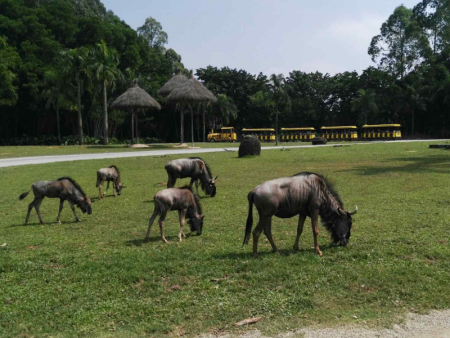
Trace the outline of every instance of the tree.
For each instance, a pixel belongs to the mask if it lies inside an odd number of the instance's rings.
[[[283,74],[276,75],[272,74],[270,77],[270,83],[269,87],[273,97],[275,103],[276,123],[276,145],[278,145],[279,136],[278,138],[279,128],[278,121],[279,111],[280,105],[285,105],[285,106],[290,104],[290,99],[288,95],[285,90],[285,79]]]
[[[16,82],[17,78],[16,72],[18,63],[20,62],[20,58],[18,54],[15,49],[9,46],[5,37],[0,36],[0,61],[1,59],[0,68],[0,106],[12,106],[16,104],[18,98]]]
[[[425,42],[423,34],[417,29],[412,19],[412,10],[411,10],[402,5],[393,10],[395,11],[382,26],[380,35],[373,37],[368,53],[372,57],[372,61],[378,63],[379,67],[393,74],[398,78],[402,78],[418,63],[420,54],[420,48]]]
[[[233,103],[232,99],[228,97],[224,94],[217,95],[217,102],[211,106],[211,115],[214,122],[214,125],[220,124],[222,127],[229,124],[233,120],[237,119],[237,106]]]
[[[352,112],[358,112],[360,116],[359,121],[363,121],[364,124],[367,124],[368,118],[369,115],[374,116],[378,113],[379,110],[375,100],[376,95],[374,91],[370,89],[365,90],[363,89],[358,90],[359,97],[352,101]]]
[[[75,81],[76,94],[77,100],[76,98],[78,117],[79,145],[82,145],[84,143],[83,138],[83,131],[82,108],[81,101],[82,91],[82,87],[84,80],[83,76],[87,75],[88,69],[88,49],[83,47],[74,49],[63,51],[62,56],[62,71],[70,80]]]
[[[151,48],[162,49],[164,48],[164,45],[168,43],[168,34],[163,31],[161,23],[155,19],[150,17],[145,20],[144,25],[138,28],[137,31],[140,36],[144,38],[144,39],[148,44]]]
[[[114,87],[116,82],[122,80],[122,74],[118,69],[119,59],[117,53],[114,49],[109,49],[103,40],[97,44],[95,49],[91,51],[92,61],[90,67],[94,77],[101,85],[103,94],[103,121],[104,129],[103,144],[108,145],[108,120],[107,97],[107,91],[109,87]]]

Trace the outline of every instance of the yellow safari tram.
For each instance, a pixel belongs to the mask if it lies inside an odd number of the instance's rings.
[[[252,129],[244,128],[242,131],[243,136],[250,135],[252,135],[256,137],[261,141],[268,142],[274,142],[275,140],[275,129],[269,128]]]
[[[307,141],[311,141],[315,136],[316,131],[314,128],[310,127],[306,127],[304,128],[282,128],[280,138],[282,142],[286,142]]]
[[[237,138],[237,134],[234,131],[234,127],[222,127],[219,133],[214,133],[214,129],[210,131],[212,132],[207,135],[207,141],[210,142],[236,142]]]
[[[357,140],[358,138],[358,128],[355,126],[334,126],[332,127],[322,127],[321,129],[322,133],[322,137],[328,139],[326,140],[344,141],[348,141]]]
[[[401,139],[402,135],[401,134],[401,124],[381,124],[379,125],[364,125],[362,128],[362,140],[389,139],[394,140],[397,139]]]

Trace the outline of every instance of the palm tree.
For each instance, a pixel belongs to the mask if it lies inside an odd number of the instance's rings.
[[[70,80],[75,80],[75,84],[77,96],[78,125],[79,133],[79,144],[82,145],[83,143],[82,116],[81,97],[82,93],[83,77],[87,72],[87,67],[88,51],[85,47],[81,47],[76,49],[66,50],[62,52],[62,70],[64,75]]]
[[[279,107],[283,104],[287,105],[291,102],[289,96],[285,90],[285,84],[286,82],[283,74],[277,74],[279,75],[272,74],[270,77],[269,87],[275,102],[276,112],[276,145],[278,145],[278,141],[279,137],[278,136],[279,129],[278,125]]]
[[[103,39],[91,52],[92,61],[90,68],[95,79],[101,83],[103,94],[103,113],[104,131],[103,144],[108,145],[108,121],[107,98],[107,93],[108,87],[114,87],[116,82],[117,81],[123,78],[122,74],[118,68],[119,60],[117,52],[113,49],[109,49]]]
[[[352,112],[359,112],[361,117],[364,119],[364,124],[367,124],[368,116],[371,115],[375,115],[378,113],[379,109],[375,101],[376,95],[374,91],[370,89],[365,90],[363,89],[358,90],[359,97],[353,100],[351,104],[352,106]]]
[[[212,105],[212,109],[211,113],[214,119],[219,120],[222,126],[229,124],[233,120],[237,119],[237,106],[233,103],[232,99],[228,97],[224,94],[217,95],[217,102]]]

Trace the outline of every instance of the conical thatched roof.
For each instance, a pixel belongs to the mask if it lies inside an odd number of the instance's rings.
[[[215,96],[200,82],[194,78],[192,70],[191,69],[190,75],[190,79],[186,81],[182,84],[173,90],[167,98],[168,102],[182,102],[186,103],[203,102],[207,101],[210,102],[216,102],[217,100]]]
[[[151,109],[155,109],[160,110],[161,108],[160,104],[147,93],[146,91],[139,87],[139,86],[136,80],[134,86],[128,89],[125,93],[120,96],[112,103],[111,107],[112,109],[129,110],[141,108]]]
[[[178,73],[171,78],[158,92],[159,95],[163,96],[167,96],[176,88],[188,80],[186,76],[183,75],[178,72]]]

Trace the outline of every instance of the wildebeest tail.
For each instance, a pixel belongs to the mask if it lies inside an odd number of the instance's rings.
[[[28,195],[32,188],[30,186],[30,189],[26,192],[22,193],[19,197],[19,200],[22,200]]]
[[[158,214],[162,215],[164,213],[165,209],[164,205],[163,204],[159,199],[155,197],[154,199],[155,205],[157,205],[158,208],[160,213]]]
[[[245,231],[245,235],[243,245],[248,244],[248,242],[250,238],[253,222],[253,192],[250,192],[248,195],[249,208],[247,222]]]

